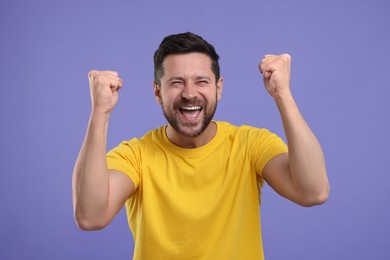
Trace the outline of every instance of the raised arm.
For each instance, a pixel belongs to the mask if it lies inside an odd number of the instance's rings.
[[[260,70],[263,75],[264,84],[269,94],[273,97],[280,112],[288,144],[289,153],[279,155],[272,159],[266,166],[263,171],[263,175],[265,179],[273,189],[281,195],[303,206],[311,206],[321,204],[327,200],[330,188],[327,176],[326,167],[323,153],[320,144],[301,114],[290,90],[290,71],[291,57],[287,54],[280,55],[266,55],[259,65]]]
[[[74,168],[73,177],[73,196],[74,214],[77,225],[84,230],[93,230],[100,229],[108,224],[122,207],[127,198],[131,195],[134,190],[134,185],[130,179],[124,174],[120,172],[107,169],[106,154],[106,145],[108,125],[110,114],[118,100],[118,91],[122,86],[122,81],[116,72],[110,71],[89,71],[89,77],[92,106],[87,132]]]

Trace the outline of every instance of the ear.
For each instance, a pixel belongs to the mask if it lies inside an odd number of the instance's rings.
[[[217,100],[219,101],[221,99],[223,90],[223,79],[221,76],[218,80],[216,85],[217,89]]]
[[[153,81],[154,93],[156,100],[157,103],[161,104],[161,95],[160,86],[158,86],[158,84],[154,81]]]

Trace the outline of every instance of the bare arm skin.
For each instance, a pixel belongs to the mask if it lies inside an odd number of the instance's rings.
[[[130,178],[121,172],[107,169],[106,156],[106,145],[108,125],[110,114],[118,100],[118,91],[122,86],[122,81],[116,72],[110,71],[90,71],[89,76],[92,107],[87,132],[74,168],[72,189],[73,195],[74,214],[77,225],[84,230],[95,230],[103,228],[109,223],[122,207],[127,199],[134,191],[134,185]]]
[[[280,55],[266,55],[259,65],[259,68],[264,78],[264,84],[269,94],[273,97],[280,112],[281,117],[288,144],[289,153],[279,155],[272,159],[266,166],[263,171],[263,177],[274,190],[281,195],[303,206],[312,206],[324,203],[327,200],[330,188],[327,175],[324,156],[320,144],[301,114],[295,102],[290,90],[290,71],[291,57],[287,54]]]

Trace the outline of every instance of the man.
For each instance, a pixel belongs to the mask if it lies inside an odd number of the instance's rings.
[[[154,56],[155,67],[154,94],[169,124],[150,132],[141,138],[124,142],[106,154],[107,131],[110,114],[118,100],[118,92],[122,87],[122,81],[115,71],[91,71],[89,75],[92,107],[87,133],[75,166],[73,177],[73,192],[75,219],[79,227],[84,230],[94,230],[104,228],[125,204],[127,211],[129,224],[135,239],[134,259],[264,259],[260,223],[260,190],[264,180],[279,194],[303,206],[311,206],[324,203],[330,191],[323,154],[319,143],[300,113],[291,94],[289,85],[291,59],[289,55],[266,55],[259,65],[267,91],[273,98],[280,112],[288,144],[288,149],[281,139],[267,130],[245,126],[237,127],[225,122],[213,121],[212,119],[223,90],[223,79],[219,73],[218,56],[213,46],[197,35],[188,33],[166,36]]]

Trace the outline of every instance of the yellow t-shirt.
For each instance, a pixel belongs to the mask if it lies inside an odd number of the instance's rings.
[[[153,259],[182,260],[189,259],[232,260],[243,259],[247,260],[264,258],[261,234],[260,217],[260,190],[263,184],[262,171],[267,162],[278,154],[287,152],[287,148],[282,139],[266,130],[245,126],[237,127],[225,122],[217,122],[217,134],[208,144],[198,148],[190,149],[178,147],[168,140],[165,133],[165,127],[161,127],[148,133],[140,139],[134,139],[122,143],[107,154],[108,169],[116,169],[128,175],[135,184],[136,191],[126,202],[128,222],[134,236],[134,259]]]

